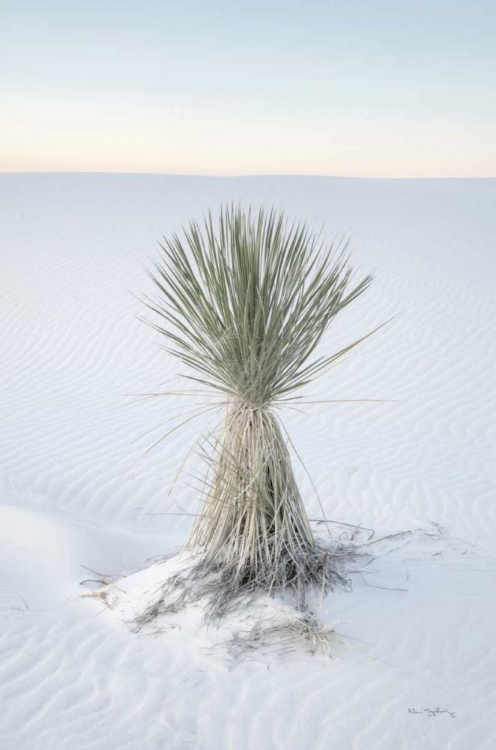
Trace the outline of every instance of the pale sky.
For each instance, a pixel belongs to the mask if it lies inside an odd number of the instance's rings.
[[[40,171],[141,172],[210,175],[257,174],[303,174],[375,177],[496,176],[496,0],[250,0],[0,0],[0,172]]]

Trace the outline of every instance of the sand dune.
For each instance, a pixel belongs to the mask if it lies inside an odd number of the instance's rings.
[[[495,560],[494,445],[496,434],[495,362],[496,180],[362,180],[323,178],[212,178],[102,175],[0,175],[2,258],[0,405],[2,424],[0,435],[0,746],[7,750],[166,749],[231,750],[295,750],[339,748],[358,750],[491,750],[495,745]],[[393,320],[344,362],[316,382],[308,396],[313,399],[385,399],[382,403],[306,404],[305,414],[288,412],[284,421],[317,488],[327,517],[374,528],[377,536],[409,529],[416,533],[354,580],[354,593],[337,592],[326,600],[324,614],[350,642],[336,661],[299,653],[232,664],[221,649],[212,653],[195,632],[172,630],[159,637],[135,634],[96,600],[80,599],[80,581],[96,572],[126,574],[179,545],[188,531],[198,498],[184,477],[167,496],[180,464],[198,436],[217,419],[206,415],[185,425],[147,454],[146,449],[200,402],[183,397],[136,400],[133,394],[179,386],[177,364],[158,348],[155,334],[134,317],[143,312],[134,295],[148,287],[143,267],[156,251],[156,240],[189,219],[228,200],[284,207],[288,214],[324,226],[327,235],[350,233],[353,253],[362,270],[377,274],[372,289],[331,328],[327,341],[334,349],[393,316]],[[304,469],[296,466],[311,518],[323,513]],[[192,472],[200,467],[193,455],[187,463]]]

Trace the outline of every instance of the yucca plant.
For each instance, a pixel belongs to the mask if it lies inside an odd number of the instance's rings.
[[[152,325],[167,338],[169,351],[188,367],[187,377],[201,385],[201,389],[220,394],[225,410],[222,427],[210,453],[211,469],[202,511],[195,521],[187,547],[199,558],[204,570],[219,573],[218,579],[229,595],[248,590],[287,587],[303,592],[310,583],[327,584],[332,576],[328,552],[315,540],[295,478],[288,446],[276,409],[298,399],[295,393],[360,342],[356,341],[339,351],[316,356],[316,348],[332,320],[370,285],[370,275],[355,283],[345,241],[327,247],[303,224],[288,224],[283,214],[274,210],[245,211],[233,206],[221,209],[217,222],[209,213],[201,226],[193,220],[181,235],[165,239],[151,275],[158,294],[146,302],[158,317]]]

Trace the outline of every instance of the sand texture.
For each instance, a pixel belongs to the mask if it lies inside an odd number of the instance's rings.
[[[0,298],[0,748],[8,750],[488,750],[496,747],[495,443],[496,437],[496,180],[366,180],[298,177],[232,178],[46,174],[0,176],[1,293]],[[158,397],[133,403],[130,394],[182,388],[179,365],[158,347],[158,336],[135,317],[145,311],[134,296],[150,288],[143,268],[157,251],[157,239],[224,201],[278,206],[332,235],[347,232],[359,270],[377,275],[371,289],[335,321],[324,341],[334,350],[394,316],[394,320],[308,389],[308,399],[381,399],[385,402],[310,404],[282,416],[319,493],[327,518],[373,528],[376,538],[409,530],[360,574],[353,575],[353,592],[337,591],[324,601],[322,614],[349,642],[332,661],[295,650],[285,655],[267,652],[234,662],[223,648],[210,648],[220,634],[199,631],[194,614],[160,634],[136,633],[98,598],[81,598],[81,581],[102,574],[128,574],[178,547],[186,537],[199,501],[191,477],[182,475],[170,497],[167,492],[193,442],[219,420],[210,412],[184,425],[149,453],[145,451],[202,399]],[[323,516],[307,473],[295,462],[295,469],[311,519]],[[127,591],[157,583],[160,563],[127,582]],[[187,463],[190,474],[202,469],[193,454]]]

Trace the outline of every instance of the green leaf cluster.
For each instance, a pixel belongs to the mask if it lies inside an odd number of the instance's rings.
[[[196,372],[188,377],[233,399],[258,407],[285,400],[310,381],[326,367],[359,343],[362,339],[335,353],[316,356],[316,348],[324,332],[337,314],[361,294],[371,283],[371,275],[355,283],[346,242],[342,241],[327,246],[303,223],[289,224],[282,213],[275,210],[244,210],[236,205],[222,208],[216,220],[210,212],[201,224],[193,220],[180,237],[176,234],[163,240],[159,257],[150,272],[157,294],[146,300],[148,307],[159,316],[153,327],[168,339],[168,349]]]

